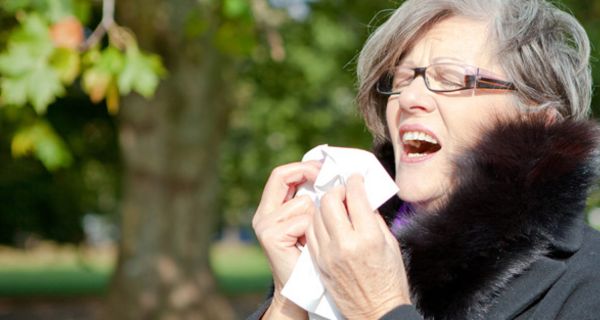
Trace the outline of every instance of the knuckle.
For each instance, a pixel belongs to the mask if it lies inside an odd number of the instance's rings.
[[[251,222],[252,222],[252,225],[253,229],[257,229],[256,228],[259,223],[261,219],[260,218],[259,212],[257,210],[254,215]]]
[[[274,168],[271,172],[271,177],[278,177],[283,176],[286,168],[289,164],[287,165],[281,165]]]

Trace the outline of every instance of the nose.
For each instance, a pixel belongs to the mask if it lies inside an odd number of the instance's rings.
[[[430,91],[425,84],[425,78],[421,75],[415,77],[409,85],[404,88],[400,94],[396,96],[400,109],[405,112],[414,113],[424,112],[427,113],[434,111],[436,106],[436,102],[433,96],[435,93]]]

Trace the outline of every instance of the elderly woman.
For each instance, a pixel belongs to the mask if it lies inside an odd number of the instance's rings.
[[[355,176],[323,197],[318,211],[307,197],[293,197],[298,184],[314,181],[319,171],[319,162],[294,163],[275,168],[267,183],[252,225],[269,260],[274,279],[274,295],[251,317],[267,319],[305,319],[307,314],[280,294],[300,253],[295,244],[306,241],[320,271],[323,283],[343,315],[349,319],[600,319],[600,235],[584,223],[583,212],[587,194],[596,177],[599,132],[595,125],[585,120],[589,113],[591,82],[589,63],[589,41],[581,25],[571,16],[543,0],[408,0],[369,38],[358,60],[359,106],[375,139],[375,151],[399,186],[398,197],[373,214],[367,202],[362,178]]]

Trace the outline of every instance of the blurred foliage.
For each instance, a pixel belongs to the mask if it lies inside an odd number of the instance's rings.
[[[272,56],[276,48],[265,46],[256,47],[248,62],[242,68],[236,90],[240,101],[232,116],[230,132],[221,154],[223,192],[222,199],[225,223],[248,225],[267,177],[275,166],[299,160],[308,149],[320,144],[347,146],[369,149],[371,138],[358,114],[354,101],[355,89],[355,60],[362,44],[368,35],[373,14],[391,6],[390,1],[319,1],[310,3],[310,12],[304,20],[287,19],[276,29],[282,38],[282,51],[284,55],[279,62]]]
[[[30,112],[22,112],[13,108],[0,108],[0,201],[3,205],[0,209],[0,243],[23,245],[31,233],[46,238],[70,242],[82,240],[81,217],[86,213],[114,213],[118,208],[118,196],[120,192],[120,178],[121,166],[119,157],[116,124],[105,108],[92,105],[84,94],[77,90],[72,91],[67,99],[62,99],[50,106],[46,115],[40,121],[33,110],[24,108]],[[51,171],[34,157],[14,158],[11,154],[11,136],[5,133],[17,132],[22,121],[31,121],[23,118],[33,118],[43,123],[41,130],[49,124],[56,129],[55,134],[61,137],[60,141],[69,149],[70,159],[70,167]]]
[[[14,133],[12,144],[12,156],[19,157],[31,154],[38,158],[50,171],[63,167],[68,167],[72,161],[71,151],[65,144],[49,122],[43,119],[49,105],[65,95],[69,87],[81,76],[83,89],[96,104],[105,98],[110,112],[117,113],[120,96],[134,91],[146,97],[151,97],[157,87],[160,78],[165,72],[158,56],[144,53],[138,47],[135,38],[129,31],[117,25],[111,17],[103,16],[98,28],[86,39],[83,23],[88,22],[93,9],[91,0],[6,0],[0,3],[1,24],[0,41],[0,105],[5,108],[25,109],[31,107],[39,117],[28,117],[27,121],[23,121]],[[105,33],[109,41],[102,43]]]
[[[3,202],[0,217],[0,242],[13,242],[15,232],[35,232],[54,239],[73,241],[82,238],[78,220],[84,212],[110,213],[118,210],[120,164],[115,120],[108,112],[118,110],[119,96],[133,91],[150,97],[164,71],[157,57],[140,52],[131,33],[121,29],[108,33],[108,38],[85,50],[74,49],[73,30],[89,36],[92,30],[83,26],[96,26],[102,18],[95,0],[2,0],[0,4],[0,144],[0,198]],[[342,0],[221,0],[219,9],[222,22],[214,33],[214,45],[224,54],[237,57],[238,75],[231,94],[238,104],[231,117],[229,136],[220,153],[221,173],[221,205],[225,225],[248,225],[269,172],[277,165],[299,160],[304,152],[321,143],[370,149],[371,138],[357,112],[355,102],[355,60],[364,41],[399,2],[391,0],[354,1]],[[563,0],[564,7],[573,12],[587,30],[593,44],[600,44],[600,1]],[[184,18],[186,38],[195,38],[207,32],[206,13],[192,11]],[[600,82],[599,47],[593,46],[594,80]],[[600,97],[596,94],[594,99],[595,115],[600,111]],[[592,196],[589,205],[600,206],[600,196]],[[102,107],[92,106],[89,100],[101,103]],[[12,158],[30,153],[36,157]]]
[[[158,56],[141,51],[138,47],[134,35],[101,13],[100,2],[88,0],[3,0],[0,5],[0,199],[3,203],[0,216],[0,242],[22,244],[31,233],[61,241],[78,241],[82,239],[81,218],[85,213],[115,213],[118,204],[120,164],[115,123],[107,111],[114,114],[118,109],[120,96],[135,92],[146,97],[151,97],[165,71]],[[101,109],[92,103],[101,103]]]

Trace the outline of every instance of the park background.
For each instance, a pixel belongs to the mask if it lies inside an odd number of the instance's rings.
[[[273,167],[299,159],[306,150],[323,143],[369,149],[371,138],[355,110],[355,67],[357,55],[367,37],[402,1],[300,0],[6,0],[0,1],[0,215],[0,319],[241,319],[264,299],[271,275],[249,225],[263,186]],[[553,2],[574,14],[586,28],[593,45],[594,80],[600,84],[600,1],[565,0]],[[600,192],[589,197],[588,222],[600,229]],[[600,110],[600,97],[597,89],[593,102],[596,116]]]

